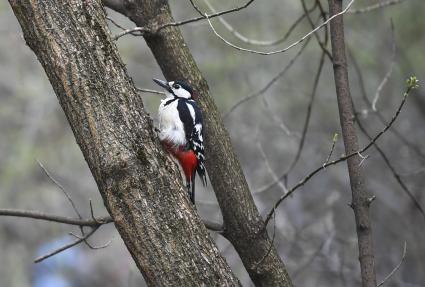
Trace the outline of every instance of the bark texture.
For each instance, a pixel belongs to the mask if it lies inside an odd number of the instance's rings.
[[[237,286],[239,283],[218,251],[201,221],[193,209],[181,184],[180,174],[171,160],[162,150],[156,136],[152,130],[152,123],[136,93],[133,85],[111,39],[105,21],[105,16],[100,1],[76,0],[9,0],[10,4],[22,28],[26,42],[36,55],[43,66],[71,126],[77,141],[96,181],[105,204],[122,238],[135,261],[150,286]]]
[[[212,98],[209,94],[209,89],[206,81],[199,70],[184,40],[178,27],[168,27],[156,33],[146,33],[144,37],[167,80],[184,79],[194,86],[199,95],[198,101],[203,111],[206,128],[206,167],[223,215],[224,231],[223,235],[231,242],[240,256],[247,271],[256,286],[293,286],[283,263],[263,228],[263,221],[254,202],[239,162],[235,154],[228,134],[223,125],[220,114]],[[174,22],[168,3],[164,0],[145,1],[141,0],[122,0],[122,6],[115,10],[130,18],[138,27],[145,27],[153,31],[163,24]],[[105,6],[112,1],[104,0]]]
[[[376,279],[374,265],[374,260],[371,222],[369,212],[369,206],[373,199],[371,195],[365,188],[364,178],[360,164],[361,160],[360,156],[354,156],[347,160],[348,169],[352,194],[352,207],[354,211],[358,239],[359,257],[361,269],[362,285],[365,287],[376,287]],[[350,154],[359,150],[358,139],[354,124],[355,117],[353,110],[352,99],[350,94],[345,47],[343,16],[334,18],[330,23],[330,28],[332,48],[334,75],[340,117],[340,121],[345,148],[345,153]],[[342,0],[329,0],[329,4],[330,16],[339,13],[342,9]]]

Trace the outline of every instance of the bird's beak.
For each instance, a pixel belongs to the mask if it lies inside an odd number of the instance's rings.
[[[171,92],[171,89],[166,81],[164,81],[157,79],[154,78],[153,80],[154,82],[168,91]]]

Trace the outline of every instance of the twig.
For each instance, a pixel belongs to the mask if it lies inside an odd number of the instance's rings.
[[[298,133],[291,131],[283,121],[276,113],[271,107],[267,98],[267,95],[264,95],[261,97],[266,116],[267,116],[272,120],[273,120],[279,129],[288,136],[292,136],[299,137]]]
[[[315,39],[316,37],[317,42],[322,50],[328,57],[333,62],[333,58],[330,52],[326,47],[326,46],[328,42],[328,30],[326,29],[324,30],[325,38],[323,42],[322,42],[319,37],[318,33],[314,33]],[[312,29],[314,29],[315,25],[315,24],[312,20],[308,12],[305,0],[302,0],[301,2],[304,12],[307,17],[307,19]],[[326,14],[323,9],[319,0],[315,1],[316,6],[318,4],[321,14],[323,21],[326,21]]]
[[[258,134],[257,136],[257,145],[264,162],[269,172],[272,176],[273,180],[278,182],[278,186],[279,186],[283,193],[285,193],[288,191],[286,186],[278,179],[278,177],[272,168],[269,161],[261,144],[258,138]]]
[[[235,29],[222,17],[218,17],[218,19],[228,31],[238,39],[243,42],[250,45],[257,46],[273,46],[281,43],[288,39],[288,38],[296,27],[297,27],[306,16],[308,14],[315,10],[317,6],[317,2],[316,1],[310,9],[306,9],[305,13],[298,17],[289,28],[283,37],[275,40],[265,41],[261,41],[253,39],[250,39],[240,33]],[[204,0],[205,3],[210,10],[214,13],[216,12],[208,0]],[[199,10],[199,8],[194,6],[200,14],[206,14]],[[190,0],[192,4],[193,1]]]
[[[293,280],[301,274],[307,267],[311,265],[316,257],[319,256],[322,251],[325,244],[328,240],[330,238],[326,238],[328,239],[323,240],[314,253],[306,260],[304,264],[303,264],[295,270],[292,274],[292,276]]]
[[[371,103],[367,96],[366,89],[364,83],[362,74],[358,63],[351,50],[348,48],[349,55],[351,59],[353,66],[358,78],[359,84],[360,89],[362,97],[367,106],[370,107]],[[404,144],[412,150],[419,156],[422,163],[425,163],[425,155],[417,145],[409,141],[407,136],[403,136],[394,126],[390,131]],[[379,110],[373,113],[377,116],[382,125],[386,126],[388,124],[386,120],[382,114]]]
[[[364,162],[368,157],[369,159],[369,155],[363,156],[359,151],[357,154],[361,159],[360,163],[358,164],[359,168]],[[375,196],[372,196],[372,200],[371,200],[372,202],[375,198]]]
[[[113,37],[114,40],[118,40],[121,37],[130,33],[139,31],[142,34],[155,34],[164,29],[168,27],[174,27],[184,25],[190,23],[196,22],[201,20],[213,18],[223,15],[239,11],[247,7],[254,2],[254,0],[250,0],[241,6],[227,10],[222,11],[209,15],[205,15],[185,20],[181,21],[163,24],[158,27],[151,29],[144,27],[137,27],[130,29],[128,29],[117,35]]]
[[[110,216],[101,217],[94,219],[76,219],[68,217],[54,215],[43,213],[37,211],[33,211],[12,209],[0,209],[0,216],[22,217],[48,221],[66,224],[78,226],[88,226],[93,227],[98,225],[105,224],[109,223],[113,221]]]
[[[322,52],[320,60],[318,69],[315,77],[312,91],[307,109],[306,117],[304,123],[300,141],[298,146],[297,151],[292,161],[282,174],[279,176],[277,181],[274,181],[264,186],[257,189],[254,193],[259,193],[264,192],[268,190],[274,186],[279,182],[285,178],[293,169],[296,165],[300,158],[304,144],[310,121],[311,114],[314,101],[317,89],[325,58],[325,54]]]
[[[374,143],[375,147],[378,152],[381,156],[388,168],[389,168],[395,179],[399,184],[402,189],[407,195],[410,198],[414,205],[416,207],[423,217],[425,220],[425,210],[420,203],[416,198],[412,191],[410,190],[404,182],[399,174],[391,163],[389,159],[384,152],[377,143]],[[359,119],[357,117],[357,123],[359,127],[359,128],[366,137],[370,140],[372,139],[371,137]]]
[[[378,287],[379,287],[386,283],[385,282],[395,274],[402,264],[405,258],[407,250],[407,244],[405,240],[403,250],[402,257],[400,261],[397,265],[377,286]]]
[[[347,12],[348,10],[354,2],[356,0],[351,0],[350,2],[345,9],[338,13],[330,17],[324,22],[306,34],[298,40],[294,42],[285,48],[269,52],[266,52],[258,51],[237,46],[224,38],[216,31],[212,24],[210,20],[210,18],[206,13],[205,16],[210,26],[215,35],[225,43],[230,46],[238,50],[256,54],[265,55],[271,55],[285,52],[290,49],[302,42],[306,39],[308,38],[318,30],[327,25],[330,21],[336,17],[340,16]]]
[[[70,248],[86,240],[92,235],[96,232],[99,227],[100,226],[95,226],[97,227],[93,227],[92,230],[83,237],[78,239],[71,243],[65,245],[44,255],[39,257],[34,260],[34,263],[39,263],[48,258],[53,256]]]
[[[267,258],[271,251],[274,245],[274,243],[276,232],[276,217],[274,213],[273,222],[274,222],[273,227],[273,232],[272,239],[270,243],[270,245],[265,255],[257,262],[253,264],[253,269],[257,269],[263,261]]]
[[[166,93],[164,92],[150,89],[140,88],[136,87],[136,89],[138,92],[149,93],[161,95],[165,95]]]
[[[108,16],[106,16],[107,21],[108,20],[117,27],[122,30],[125,31],[130,30],[126,28],[117,23],[115,20]],[[139,36],[143,34],[141,33],[133,32],[129,33],[134,36]]]
[[[103,249],[107,247],[111,244],[112,240],[110,240],[106,243],[102,245],[98,246],[94,246],[90,244],[85,236],[86,235],[80,236],[75,234],[71,232],[69,232],[69,236],[70,235],[78,239],[82,239],[89,248],[93,250]]]
[[[28,218],[53,222],[78,226],[85,227],[83,226],[94,227],[113,222],[113,220],[110,216],[106,216],[89,219],[76,219],[68,217],[48,214],[36,211],[23,210],[13,209],[0,209],[0,216],[19,217]],[[222,233],[224,229],[222,225],[208,221],[209,220],[203,220],[205,225],[209,230],[216,231],[219,233]]]
[[[285,75],[285,74],[291,67],[307,46],[309,42],[309,40],[303,44],[303,45],[297,53],[281,71],[268,82],[259,90],[250,95],[247,96],[237,101],[223,116],[223,120],[226,120],[230,115],[235,110],[241,105],[246,102],[252,99],[260,96],[266,92],[277,80]]]
[[[396,44],[394,32],[394,27],[393,22],[391,19],[391,24],[392,44],[392,50],[391,61],[389,69],[385,75],[383,79],[379,85],[376,91],[374,98],[372,102],[372,110],[376,112],[377,111],[376,106],[377,102],[379,99],[382,90],[385,85],[390,77],[392,73],[395,61],[396,49]]]
[[[383,1],[376,4],[371,5],[364,8],[354,9],[349,10],[348,13],[353,14],[358,14],[370,12],[384,7],[394,5],[399,4],[405,1],[406,0],[391,0],[387,1]]]
[[[36,160],[38,164],[48,178],[59,188],[66,197],[79,219],[82,219],[82,217],[75,204],[70,196],[62,185],[56,180],[53,177],[49,172],[43,165],[39,160]]]
[[[139,35],[143,35],[146,33],[150,33],[151,31],[151,30],[145,27],[137,27],[133,28],[127,29],[116,35],[112,38],[115,41],[124,36],[125,35],[129,34],[133,34],[133,36],[135,32],[139,32],[138,36]]]
[[[315,175],[320,171],[324,169],[329,166],[334,165],[341,162],[346,160],[358,154],[358,153],[362,153],[371,147],[392,125],[398,117],[404,105],[411,90],[417,88],[417,81],[415,77],[408,78],[408,86],[403,96],[403,98],[396,112],[387,126],[377,134],[375,136],[369,143],[360,150],[347,155],[341,157],[336,160],[329,162],[326,164],[322,165],[314,170],[297,183],[295,186],[288,190],[288,192],[280,197],[276,202],[273,207],[267,215],[265,220],[263,229],[265,228],[273,215],[274,212],[280,204],[283,201],[295,191],[302,186],[307,182]]]
[[[336,143],[338,139],[338,133],[334,133],[332,141],[332,145],[329,153],[323,165],[326,166],[326,165],[329,161],[333,153]]]
[[[179,26],[190,23],[199,21],[201,20],[214,18],[220,16],[231,13],[239,11],[246,8],[255,1],[253,0],[248,0],[244,5],[234,8],[215,13],[209,15],[205,14],[202,16],[178,22],[164,24],[160,26],[156,29],[156,33],[163,29],[167,27],[174,26]]]

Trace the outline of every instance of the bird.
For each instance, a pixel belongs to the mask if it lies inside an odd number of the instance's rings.
[[[203,118],[201,110],[195,101],[197,94],[184,80],[177,80],[168,82],[157,79],[152,80],[167,91],[165,98],[161,100],[158,111],[159,127],[159,139],[167,151],[177,159],[183,171],[186,181],[186,185],[191,202],[195,205],[195,176],[197,172],[204,186],[207,184],[205,164],[205,159],[203,139]]]

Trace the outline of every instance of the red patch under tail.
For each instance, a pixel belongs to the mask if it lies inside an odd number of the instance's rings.
[[[181,147],[177,147],[167,142],[163,142],[164,146],[168,152],[172,154],[179,162],[179,163],[182,168],[185,175],[187,187],[188,187],[191,199],[194,204],[194,194],[195,190],[194,186],[195,174],[198,164],[198,160],[193,150],[185,150]],[[189,190],[191,186],[192,190]]]

